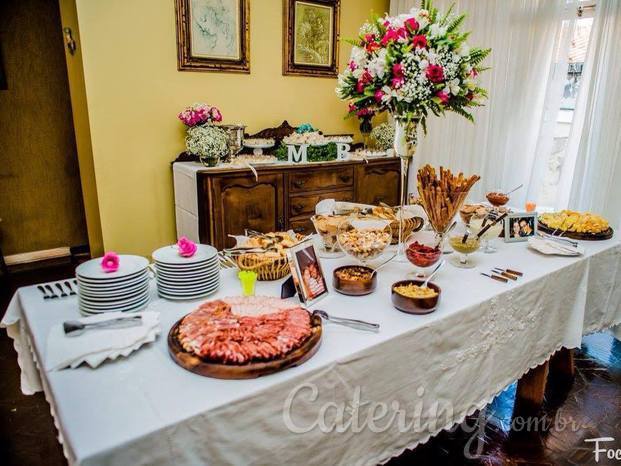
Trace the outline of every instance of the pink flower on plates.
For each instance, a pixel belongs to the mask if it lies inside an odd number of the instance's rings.
[[[430,64],[426,69],[426,76],[430,81],[435,83],[442,82],[444,78],[443,68],[441,66],[437,65]]]
[[[117,253],[111,251],[106,253],[103,257],[101,262],[101,266],[104,272],[109,273],[117,271],[119,268],[120,263],[120,259]]]
[[[177,245],[179,250],[179,254],[183,257],[192,257],[196,253],[197,249],[197,245],[193,242],[184,236],[178,239]]]
[[[448,102],[450,97],[449,94],[443,91],[439,91],[436,93],[436,97],[438,97],[443,105],[446,105]]]

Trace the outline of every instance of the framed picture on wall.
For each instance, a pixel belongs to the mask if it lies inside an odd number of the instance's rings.
[[[250,69],[249,54],[249,0],[175,0],[176,10],[178,62],[178,70],[183,71],[215,71],[249,73]]]
[[[336,77],[338,73],[338,53],[340,0],[283,0],[283,75],[313,76],[320,77]]]

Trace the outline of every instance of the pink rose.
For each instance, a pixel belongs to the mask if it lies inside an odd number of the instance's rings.
[[[356,111],[356,106],[351,101],[348,105],[348,111],[351,113]]]
[[[443,69],[441,66],[437,65],[429,65],[426,69],[426,75],[429,80],[435,83],[442,82],[444,79]]]
[[[412,45],[416,48],[426,48],[427,46],[427,40],[425,36],[426,35],[417,35],[412,38]]]
[[[399,63],[392,65],[392,69],[393,77],[396,78],[402,78],[404,77],[403,73],[404,73],[403,65]]]
[[[366,43],[370,43],[375,41],[376,37],[376,35],[374,34],[365,34],[364,36],[364,40]]]
[[[410,18],[405,21],[405,25],[412,31],[415,31],[419,29],[419,24],[416,20],[415,18]]]
[[[443,105],[446,105],[448,102],[450,97],[449,94],[443,91],[439,91],[436,93],[436,97],[438,97]]]
[[[217,108],[213,107],[211,109],[211,115],[214,121],[218,122],[222,121],[222,115],[220,111]]]
[[[381,103],[383,98],[385,94],[382,90],[379,89],[375,91],[374,97],[376,101],[376,102]]]
[[[104,272],[108,273],[115,272],[119,269],[120,259],[118,255],[114,252],[107,252],[103,257],[101,262],[101,266]]]
[[[196,253],[197,249],[197,245],[186,237],[182,237],[178,239],[177,245],[179,250],[179,254],[183,257],[192,257]]]

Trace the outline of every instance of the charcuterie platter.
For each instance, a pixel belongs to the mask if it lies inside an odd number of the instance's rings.
[[[322,334],[321,316],[313,315],[304,309],[275,298],[257,297],[242,298],[225,298],[204,303],[196,310],[182,318],[173,325],[168,335],[168,346],[170,355],[177,364],[190,371],[204,376],[225,379],[248,379],[274,373],[304,363],[319,350]]]

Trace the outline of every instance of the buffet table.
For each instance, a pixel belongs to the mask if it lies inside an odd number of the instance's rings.
[[[577,258],[544,256],[527,249],[526,243],[502,244],[497,254],[476,253],[477,269],[461,270],[447,264],[434,281],[443,289],[439,310],[425,316],[408,315],[395,310],[390,303],[390,285],[411,270],[410,264],[391,263],[380,271],[377,292],[361,298],[347,297],[333,292],[316,306],[333,314],[382,324],[378,334],[325,323],[322,345],[316,355],[299,367],[252,380],[220,380],[201,377],[177,366],[168,355],[166,334],[175,321],[198,306],[196,302],[174,303],[155,298],[148,309],[161,312],[162,333],[156,341],[125,358],[106,363],[94,370],[87,367],[53,372],[34,370],[31,355],[44,364],[47,332],[54,323],[78,317],[76,299],[44,301],[35,286],[18,290],[3,320],[20,353],[24,392],[43,389],[52,409],[67,458],[71,464],[195,465],[200,464],[378,464],[425,441],[491,401],[493,397],[531,368],[545,362],[557,349],[580,347],[582,335],[621,323],[621,244],[616,240],[583,243],[587,254]],[[521,280],[504,284],[479,275],[497,265],[525,272]],[[213,298],[240,294],[234,270],[223,270],[223,285]],[[279,295],[281,282],[258,282],[256,294]],[[323,260],[324,271],[329,277],[334,267],[348,263],[347,259]]]

